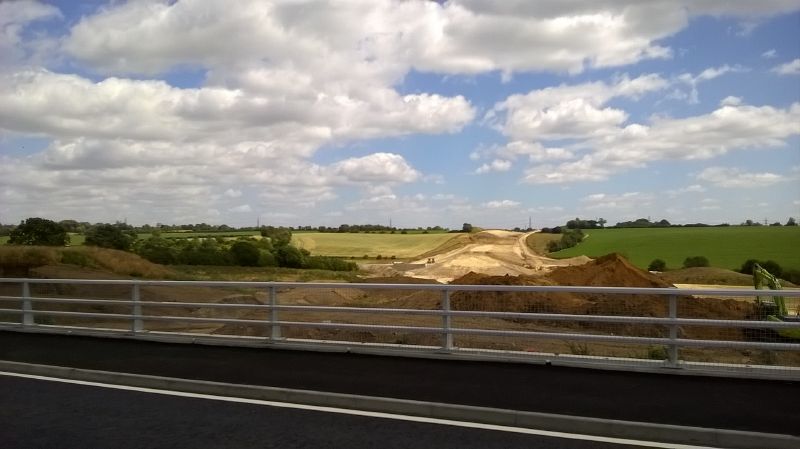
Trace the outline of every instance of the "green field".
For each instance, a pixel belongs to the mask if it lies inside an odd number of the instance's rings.
[[[583,255],[594,257],[616,252],[626,256],[633,264],[645,269],[653,259],[660,258],[667,263],[668,268],[680,268],[685,258],[692,256],[705,256],[709,261],[711,266],[730,269],[738,269],[747,259],[774,260],[785,269],[800,269],[800,227],[746,227],[733,226],[727,227],[647,228],[607,229],[584,230],[587,236],[583,242],[572,248],[553,253],[552,257],[563,258]]]
[[[315,255],[348,257],[359,258],[364,256],[375,257],[379,255],[385,257],[410,258],[431,250],[460,234],[436,233],[423,234],[419,233],[400,234],[330,233],[307,232],[293,234],[292,241],[297,247],[306,249]]]

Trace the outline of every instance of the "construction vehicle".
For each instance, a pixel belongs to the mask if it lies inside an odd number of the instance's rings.
[[[800,314],[790,315],[785,304],[785,297],[778,295],[756,296],[756,306],[757,314],[759,319],[779,322],[800,322]],[[753,280],[755,289],[782,290],[779,280],[765,269],[756,263],[753,267]],[[782,337],[792,339],[800,339],[800,329],[780,329],[776,332]]]

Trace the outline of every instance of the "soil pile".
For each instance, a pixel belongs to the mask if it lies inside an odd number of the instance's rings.
[[[504,292],[486,291],[482,292],[472,291],[461,291],[451,294],[451,307],[456,310],[506,311],[513,312],[548,313],[582,313],[585,309],[585,301],[570,293]],[[544,277],[524,276],[488,276],[470,272],[465,275],[453,281],[452,284],[463,285],[517,285],[521,286],[544,285],[557,285]]]
[[[597,293],[588,294],[516,292],[457,292],[452,295],[452,307],[456,310],[506,311],[540,313],[560,313],[582,315],[624,315],[648,317],[668,317],[668,295],[628,295]],[[659,278],[634,266],[619,254],[610,254],[583,265],[556,268],[548,274],[540,276],[486,276],[472,272],[452,282],[453,284],[472,285],[550,285],[667,288],[674,287]],[[678,300],[679,317],[693,318],[744,319],[751,313],[752,305],[738,301],[713,298],[697,298],[681,296]],[[618,335],[665,336],[666,327],[653,325],[629,325],[605,323],[580,323],[579,327]],[[681,336],[688,338],[714,338],[739,339],[730,329],[687,326],[681,330]],[[559,322],[551,324],[561,327],[576,327],[574,323]]]
[[[558,285],[575,286],[604,286],[623,287],[666,288],[673,287],[673,285],[650,273],[637,268],[626,259],[617,253],[613,253],[601,257],[582,265],[561,267],[555,268],[547,277]]]

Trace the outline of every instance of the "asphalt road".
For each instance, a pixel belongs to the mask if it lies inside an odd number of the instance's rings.
[[[630,448],[635,446],[612,444],[443,425],[311,411],[128,391],[21,378],[0,375],[0,448],[115,448],[119,449],[168,448],[222,449],[227,448],[354,448],[453,448],[466,449],[504,448],[601,449]]]
[[[331,353],[159,343],[117,339],[0,332],[0,359],[12,361],[182,378],[417,400],[611,419],[771,433],[800,435],[800,427],[789,423],[800,422],[800,382],[791,382],[635,373],[521,364],[453,361]]]

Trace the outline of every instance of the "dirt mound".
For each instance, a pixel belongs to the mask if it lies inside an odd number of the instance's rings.
[[[463,291],[454,293],[451,297],[451,305],[454,310],[462,310],[503,311],[524,312],[555,313],[582,313],[585,308],[586,301],[569,293],[502,292],[486,292]],[[543,277],[533,276],[512,276],[508,275],[500,276],[489,276],[471,272],[453,281],[452,284],[463,285],[555,285],[553,282]]]
[[[570,266],[555,268],[547,277],[558,285],[579,286],[603,286],[626,287],[642,287],[665,288],[672,287],[672,285],[652,274],[636,267],[623,257],[616,253],[612,253],[580,266]]]
[[[668,317],[668,297],[664,295],[627,295],[596,293],[589,294],[514,292],[457,292],[452,295],[452,307],[456,310],[506,311],[540,313],[556,313],[616,316],[623,315],[650,317]],[[673,286],[659,278],[634,266],[619,254],[609,254],[584,265],[557,268],[547,274],[539,276],[489,276],[471,272],[453,281],[453,284],[470,285],[549,285],[669,288]],[[745,319],[752,308],[751,304],[713,298],[696,298],[681,296],[678,300],[679,317],[691,318]],[[600,323],[561,323],[550,323],[560,327],[577,327],[620,335],[663,336],[666,328],[662,326]],[[681,330],[681,335],[687,338],[731,338],[738,339],[738,335],[731,336],[730,330],[718,328],[687,327]]]

